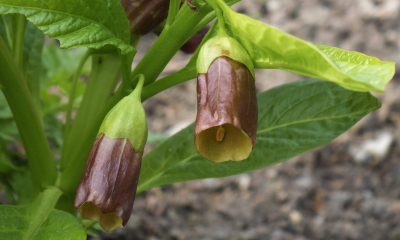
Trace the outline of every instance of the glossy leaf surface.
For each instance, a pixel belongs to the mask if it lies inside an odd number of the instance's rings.
[[[384,86],[393,78],[395,69],[393,62],[385,62],[381,61],[376,58],[367,56],[356,52],[351,52],[325,46],[319,46],[297,38],[261,22],[255,20],[242,14],[238,14],[225,4],[219,4],[223,7],[225,23],[232,35],[246,48],[252,59],[256,68],[263,68],[280,69],[311,77],[318,78],[334,82],[346,88],[357,91],[371,91],[384,92]]]
[[[53,208],[57,200],[61,193],[57,188],[49,188],[43,193],[32,203],[27,205],[15,206],[4,205],[0,207],[0,239],[43,240],[69,240],[71,239],[82,240],[86,239],[86,233],[83,226],[75,217],[70,214]]]
[[[50,37],[60,40],[61,48],[73,48],[81,46],[92,48],[99,49],[107,45],[112,45],[120,49],[123,54],[131,53],[135,50],[129,44],[130,40],[129,25],[123,9],[118,0],[28,0],[0,0],[0,14],[13,13],[17,13],[24,14],[28,20]]]
[[[319,80],[305,80],[280,86],[258,95],[258,102],[259,114],[257,135],[255,148],[247,160],[239,162],[226,162],[217,164],[209,162],[198,154],[194,144],[193,125],[183,130],[161,144],[144,157],[139,182],[138,193],[157,186],[196,179],[224,177],[260,169],[289,159],[295,156],[328,143],[347,130],[368,113],[380,107],[378,99],[367,93],[349,91],[333,83]]]

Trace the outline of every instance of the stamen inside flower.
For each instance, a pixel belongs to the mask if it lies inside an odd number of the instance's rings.
[[[231,160],[236,161],[240,161],[246,159],[250,154],[252,150],[252,142],[249,136],[244,132],[240,129],[231,124],[223,124],[222,126],[218,126],[212,127],[202,131],[197,135],[196,140],[196,145],[200,154],[206,158],[215,162],[222,162]]]
[[[216,134],[216,140],[219,142],[223,141],[223,140],[225,136],[225,129],[221,126],[219,126],[219,127]]]
[[[98,221],[101,227],[108,232],[112,231],[118,227],[123,227],[122,222],[122,218],[114,214],[103,214],[96,205],[91,202],[85,202],[79,209],[80,215],[85,219],[93,220],[94,221]]]

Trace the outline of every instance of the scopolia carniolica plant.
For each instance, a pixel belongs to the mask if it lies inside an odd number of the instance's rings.
[[[136,194],[154,187],[189,180],[230,176],[266,167],[289,159],[304,152],[326,144],[347,130],[368,113],[380,107],[380,103],[369,91],[381,92],[394,75],[394,63],[381,61],[363,54],[315,44],[294,37],[268,25],[233,11],[230,6],[240,0],[195,0],[186,2],[179,0],[0,0],[0,86],[18,133],[17,137],[22,143],[27,164],[16,163],[4,154],[0,163],[0,177],[11,205],[0,205],[0,239],[49,239],[51,235],[61,239],[85,239],[97,220],[106,231],[125,226],[129,219]],[[197,118],[195,123],[164,141],[143,157],[143,152],[148,133],[143,101],[173,86],[197,78]],[[285,70],[313,78],[283,85],[256,95],[254,68]],[[158,77],[170,60],[185,43],[193,45],[183,47],[186,52],[196,50],[188,64],[178,71],[156,81]],[[150,32],[155,27],[160,36],[132,71],[132,64],[136,51],[135,47],[143,34]],[[65,52],[52,49],[64,55],[48,54],[51,45],[45,45],[44,34],[58,41],[63,49],[82,48],[88,49],[83,53],[71,52],[69,61],[64,65]],[[53,81],[65,96],[66,103],[53,106],[46,87]],[[61,127],[49,128],[48,115],[52,116]],[[217,19],[203,38],[207,24]],[[85,82],[77,80],[85,70],[87,78]],[[0,142],[5,150],[7,141]],[[190,40],[199,30],[201,34]],[[58,74],[55,69],[66,69]]]

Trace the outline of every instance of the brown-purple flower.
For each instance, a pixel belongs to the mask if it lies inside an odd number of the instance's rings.
[[[140,171],[143,152],[136,153],[132,145],[128,139],[109,139],[105,134],[100,134],[93,145],[87,161],[83,175],[77,191],[75,202],[75,208],[79,208],[80,213],[83,218],[98,221],[105,231],[111,231],[118,227],[124,227],[129,220],[135,198],[137,185]]]
[[[237,161],[243,160],[247,158],[254,147],[256,137],[257,125],[258,111],[254,77],[251,61],[243,48],[235,39],[224,36],[220,36],[210,40],[203,47],[199,55],[198,66],[197,89],[197,106],[198,110],[195,128],[195,143],[199,153],[207,159],[214,162],[222,162],[230,160]]]
[[[135,90],[112,108],[103,121],[96,139],[89,154],[81,181],[78,187],[75,199],[75,208],[79,208],[79,212],[83,218],[98,221],[105,231],[111,231],[118,227],[124,227],[129,219],[131,214],[136,192],[140,171],[143,152],[147,139],[148,129],[144,110],[140,99],[144,78],[142,74]]]

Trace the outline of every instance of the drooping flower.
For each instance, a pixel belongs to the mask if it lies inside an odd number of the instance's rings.
[[[128,139],[110,139],[104,134],[100,134],[97,138],[91,150],[77,193],[75,201],[75,207],[78,208],[82,217],[90,220],[99,221],[100,225],[107,231],[111,231],[118,227],[123,227],[129,220],[136,193],[136,189],[141,166],[141,161],[143,152],[136,152]]]
[[[138,35],[143,35],[149,32],[167,18],[170,0],[120,0],[131,26],[131,33]]]
[[[237,161],[243,160],[247,158],[254,147],[256,136],[258,111],[255,87],[254,74],[254,69],[250,58],[245,50],[235,39],[225,36],[218,36],[207,41],[200,51],[197,63],[198,74],[197,81],[197,107],[198,111],[196,120],[195,131],[195,143],[199,153],[208,160],[215,162],[222,162],[230,160]]]
[[[147,124],[144,110],[140,100],[141,91],[143,83],[143,79],[141,79],[136,88],[130,95],[124,98],[117,104],[110,111],[104,119],[95,142],[92,147],[77,192],[75,200],[75,208],[79,208],[79,212],[83,218],[96,221],[107,231],[111,231],[118,227],[122,227],[126,225],[130,217],[134,201],[136,194],[136,190],[140,171],[143,152],[147,139]]]

